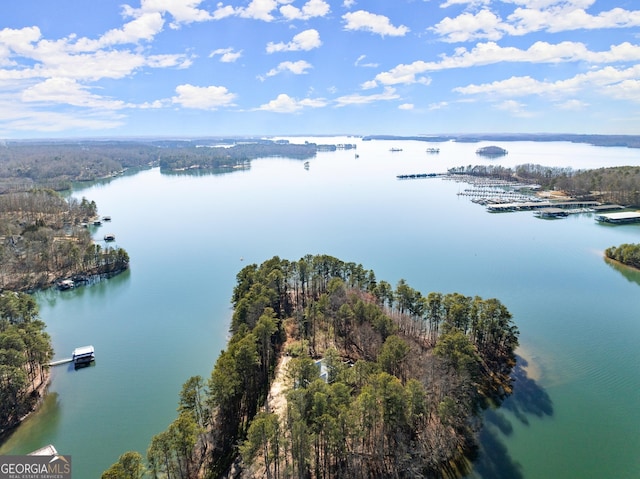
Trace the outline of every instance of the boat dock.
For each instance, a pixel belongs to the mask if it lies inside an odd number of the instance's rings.
[[[447,176],[447,173],[419,173],[417,174],[404,174],[396,175],[397,179],[418,179],[429,178],[442,177]]]
[[[64,359],[58,360],[50,362],[48,365],[51,366],[56,366],[69,363],[73,361],[73,358],[66,358]]]
[[[619,224],[640,223],[640,211],[630,211],[628,212],[619,212],[615,213],[603,214],[596,216],[596,220],[602,223]]]
[[[87,365],[94,361],[95,361],[95,352],[93,346],[89,345],[90,346],[85,346],[74,349],[71,357],[53,361],[48,364],[50,366],[56,366],[73,362],[75,366]]]

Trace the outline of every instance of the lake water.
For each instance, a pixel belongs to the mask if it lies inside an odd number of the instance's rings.
[[[128,449],[145,454],[149,441],[175,418],[180,386],[193,374],[208,378],[219,352],[225,347],[231,314],[230,299],[238,271],[248,263],[260,263],[275,255],[295,261],[306,254],[326,253],[375,271],[377,277],[394,285],[402,278],[425,294],[433,290],[499,298],[512,313],[521,331],[521,360],[515,392],[498,411],[488,411],[473,478],[638,478],[640,463],[640,273],[605,263],[601,253],[609,246],[640,241],[640,225],[607,226],[596,223],[592,214],[577,214],[561,220],[539,220],[529,212],[491,214],[458,193],[468,185],[440,179],[396,180],[396,174],[446,171],[449,167],[492,162],[475,156],[475,149],[486,144],[366,141],[342,138],[296,138],[291,141],[313,140],[322,143],[358,143],[357,159],[353,150],[319,153],[305,170],[302,160],[264,159],[253,161],[250,170],[221,175],[164,175],[154,168],[73,192],[96,201],[102,214],[113,218],[95,231],[96,239],[111,231],[131,256],[131,271],[100,283],[64,292],[52,290],[36,295],[58,358],[68,357],[75,347],[93,343],[97,358],[95,366],[77,371],[65,366],[54,367],[50,392],[41,410],[28,419],[0,449],[1,454],[26,453],[52,442],[61,454],[72,454],[75,478],[95,479]],[[525,163],[582,168],[640,164],[640,150],[565,143],[500,142],[510,154],[493,162],[508,166]],[[426,154],[428,146],[440,146],[440,154]]]

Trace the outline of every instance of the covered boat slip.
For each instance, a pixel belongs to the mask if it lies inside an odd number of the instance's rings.
[[[618,212],[614,213],[602,214],[596,216],[596,220],[603,223],[620,224],[636,223],[640,222],[640,211],[630,211],[628,212]]]
[[[95,360],[95,352],[93,346],[89,345],[89,346],[80,347],[75,349],[72,354],[72,359],[75,365],[82,364],[86,364],[90,363]]]
[[[526,211],[537,210],[547,208],[561,208],[565,210],[574,209],[592,209],[596,207],[603,207],[600,202],[592,201],[570,201],[566,202],[548,201],[534,201],[530,202],[500,203],[487,205],[487,211],[492,212]]]

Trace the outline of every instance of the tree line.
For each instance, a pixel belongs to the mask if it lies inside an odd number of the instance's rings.
[[[523,164],[513,168],[496,165],[471,165],[452,168],[448,173],[491,177],[506,180],[539,184],[543,189],[564,191],[569,195],[579,199],[590,199],[627,206],[640,206],[640,166],[626,166],[602,168],[589,170],[574,170],[570,168],[554,167],[549,167],[533,164]]]
[[[260,142],[256,143],[242,143],[227,147],[190,147],[160,152],[160,158],[159,163],[162,170],[168,170],[172,171],[189,169],[220,170],[231,170],[238,167],[247,168],[251,160],[266,157],[284,157],[298,159],[308,159],[314,157],[318,149],[317,145],[312,143],[300,144],[279,143],[275,142],[269,143]]]
[[[131,142],[107,141],[85,141],[76,143],[44,142],[9,142],[0,148],[0,193],[20,191],[28,191],[36,187],[52,189],[58,191],[70,189],[73,182],[84,181],[91,181],[112,176],[130,168],[144,167],[158,161],[158,148],[150,144]]]
[[[31,411],[40,398],[48,380],[48,364],[53,355],[50,338],[45,331],[45,324],[38,317],[39,312],[37,304],[32,296],[24,293],[8,292],[0,293],[0,437],[18,424],[27,413]]]
[[[358,264],[346,262],[327,255],[307,255],[296,262],[273,257],[260,265],[248,265],[239,272],[232,296],[234,311],[230,327],[231,338],[217,360],[208,382],[197,376],[187,380],[180,394],[177,419],[164,431],[152,439],[145,458],[129,451],[104,473],[103,478],[148,477],[160,478],[222,477],[228,474],[244,477],[295,478],[382,477],[434,477],[444,472],[455,475],[463,453],[473,448],[480,419],[476,413],[490,400],[499,400],[511,391],[509,375],[515,361],[514,350],[518,343],[518,331],[507,309],[497,300],[453,294],[431,293],[425,296],[401,279],[395,288]],[[289,388],[279,402],[268,398],[279,357],[288,359],[286,378]]]
[[[277,156],[301,159],[311,158],[322,148],[336,147],[335,145],[295,144],[269,140],[251,139],[203,140],[188,141],[151,140],[147,141],[92,141],[88,140],[76,142],[11,141],[0,144],[0,194],[11,192],[24,192],[36,188],[43,188],[59,191],[70,189],[73,182],[94,181],[115,176],[131,168],[141,168],[160,165],[163,170],[176,171],[193,168],[210,170],[235,168],[239,166],[248,167],[250,160],[262,157]]]
[[[640,269],[640,244],[629,244],[625,243],[618,246],[613,246],[606,249],[605,254],[606,257],[635,268]]]

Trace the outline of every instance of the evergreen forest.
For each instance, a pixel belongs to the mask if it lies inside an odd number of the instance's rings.
[[[134,478],[258,477],[279,478],[352,478],[455,477],[467,472],[467,457],[476,448],[476,434],[481,427],[480,410],[498,405],[512,390],[510,374],[515,362],[518,331],[507,308],[499,300],[465,296],[458,293],[420,293],[401,279],[394,288],[358,264],[346,262],[327,255],[308,255],[295,262],[273,257],[260,265],[248,265],[239,272],[232,296],[233,314],[227,348],[221,352],[208,380],[195,376],[186,381],[179,396],[177,417],[166,430],[153,437],[145,456],[133,451],[126,452],[102,475],[103,479]]]
[[[48,364],[53,354],[49,335],[45,331],[45,323],[38,318],[39,311],[35,299],[28,294],[5,291],[0,294],[0,439],[22,420],[23,416],[30,412],[41,398],[48,381]]]

